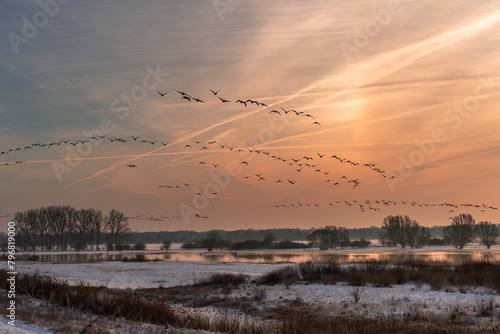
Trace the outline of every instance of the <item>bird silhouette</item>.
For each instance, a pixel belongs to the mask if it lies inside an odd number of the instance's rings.
[[[227,103],[232,101],[225,99],[218,96],[217,96],[222,103]]]
[[[321,126],[322,125],[318,122],[314,122],[310,125],[317,125]]]
[[[157,91],[160,95],[162,97],[166,95],[166,93],[167,95],[169,91],[168,91],[165,93],[161,93],[161,92],[157,90]]]
[[[216,96],[221,89],[217,90],[218,91],[214,91],[210,89],[209,90]]]
[[[236,103],[240,103],[245,105],[246,108],[247,106],[247,102],[245,101],[243,101],[239,99],[234,102]]]
[[[126,167],[131,168],[137,168],[137,166],[133,164],[128,164],[130,165],[126,165]]]

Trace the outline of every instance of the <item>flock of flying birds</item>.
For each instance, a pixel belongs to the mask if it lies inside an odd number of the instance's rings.
[[[273,109],[269,111],[269,114],[276,114],[280,116],[285,115],[289,113],[298,116],[315,119],[313,115],[291,109],[287,110],[280,106],[281,111],[279,110]],[[249,99],[238,99],[233,102],[247,107],[250,105],[254,104],[259,107],[262,106],[267,108],[271,108],[267,104],[255,100]],[[207,102],[184,92],[175,90],[175,92],[180,94],[180,99],[190,102],[205,103]],[[222,97],[218,95],[221,89],[216,91],[211,89],[208,90],[222,103],[231,103],[234,101]],[[164,93],[157,91],[161,97],[165,97],[170,91],[167,91]],[[321,125],[318,121],[314,121],[311,125]]]
[[[346,200],[340,201],[329,202],[328,206],[346,206],[359,208],[360,212],[373,211],[381,211],[380,207],[384,206],[409,205],[416,207],[441,207],[454,208],[449,210],[450,215],[456,211],[453,209],[464,208],[470,208],[479,209],[483,212],[489,209],[492,210],[498,210],[498,208],[484,204],[475,204],[469,203],[455,204],[446,202],[440,203],[419,203],[415,201],[395,201],[382,199],[380,200],[367,200],[359,201],[355,200],[347,201]],[[317,203],[295,202],[297,203],[285,204],[275,204],[274,208],[287,208],[310,207],[319,207],[322,205]],[[451,220],[453,217],[449,217]]]
[[[349,177],[345,175],[335,178],[328,176],[335,173],[323,167],[326,161],[333,159],[340,164],[367,169],[387,179],[397,178],[395,176],[377,167],[378,163],[368,162],[356,162],[340,156],[317,152],[299,157],[284,157],[259,148],[242,148],[220,143],[216,140],[205,141],[195,140],[184,144],[184,150],[217,151],[225,150],[229,152],[246,154],[255,152],[259,156],[278,161],[292,168],[298,176],[306,171],[310,171],[317,175],[322,177],[322,182],[333,186],[350,185],[354,189],[361,185],[360,179]],[[170,143],[159,140],[143,139],[140,135],[121,137],[114,137],[104,135],[88,137],[81,139],[67,139],[46,143],[36,143],[22,147],[13,148],[0,152],[0,156],[27,150],[56,147],[63,145],[82,145],[88,142],[131,143],[149,145],[161,145],[166,146]],[[460,204],[456,205],[451,203],[427,204],[405,201],[398,202],[387,200],[344,201],[327,203],[331,207],[340,205],[358,207],[362,212],[371,211],[380,211],[382,206],[409,205],[423,207],[467,207],[480,209],[484,211],[488,209],[497,210],[497,208],[483,204]],[[256,100],[248,99],[233,99],[224,98],[219,95],[220,90],[208,90],[222,103],[234,103],[246,107],[253,105],[270,109],[269,114],[275,114],[281,116],[289,114],[315,120],[315,116],[293,109],[286,109],[282,107],[275,109],[270,108],[267,104]],[[295,185],[301,181],[294,178],[273,178],[266,176],[264,172],[254,171],[241,178],[245,180],[254,180],[258,183],[266,183]],[[159,221],[171,218],[177,219],[181,216],[170,216],[138,213],[128,219],[140,220]],[[288,204],[275,204],[275,208],[320,207],[318,203],[297,202]],[[157,187],[167,190],[176,190],[189,189],[190,183],[184,182],[180,184],[161,184]],[[198,103],[208,103],[203,100],[181,91],[176,91],[182,101]],[[197,165],[213,168],[218,168],[222,162],[208,161],[198,161]],[[253,165],[259,165],[248,159],[241,159],[240,165],[246,167]],[[0,163],[0,166],[19,165],[24,161]],[[132,169],[139,168],[137,164],[126,164],[126,168]],[[170,91],[164,93],[156,91],[164,99]],[[196,214],[198,218],[206,219],[209,217]],[[317,121],[313,121],[311,125],[322,125]],[[204,196],[198,192],[195,196]],[[213,197],[219,194],[213,191]]]

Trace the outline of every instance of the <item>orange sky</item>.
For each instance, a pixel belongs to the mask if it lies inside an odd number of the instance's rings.
[[[28,39],[24,25],[43,9],[39,5],[23,1],[7,3],[0,26],[5,37],[1,42],[0,137],[0,180],[2,184],[0,216],[30,208],[57,204],[123,210],[134,230],[198,230],[219,229],[340,226],[355,227],[379,226],[388,214],[407,214],[424,226],[447,225],[449,216],[467,211],[477,219],[499,223],[498,202],[500,150],[499,141],[500,57],[500,3],[486,0],[479,5],[464,1],[326,1],[248,2],[232,5],[222,2],[145,2],[69,3],[58,7],[57,12]],[[423,204],[486,204],[479,208],[418,205]],[[30,146],[35,143],[46,144],[69,139],[69,143],[48,147]],[[98,134],[108,136],[101,141],[76,142]],[[177,90],[206,102],[186,101]],[[268,106],[236,103],[250,98]],[[339,162],[333,155],[361,165]],[[387,206],[382,200],[398,202]],[[157,92],[170,92],[162,98]],[[218,97],[231,101],[224,104]]]

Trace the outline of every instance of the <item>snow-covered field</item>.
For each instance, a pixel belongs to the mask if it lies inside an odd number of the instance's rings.
[[[8,320],[0,315],[0,333],[5,334],[52,334],[53,332],[45,329],[41,327],[35,326],[25,325],[18,322],[17,322],[15,327],[8,324]]]
[[[394,285],[390,287],[379,287],[369,286],[355,287],[341,283],[335,285],[298,283],[288,286],[280,284],[258,286],[253,282],[225,292],[215,288],[212,297],[229,298],[238,301],[250,298],[261,312],[292,304],[318,308],[328,314],[355,314],[375,318],[381,315],[400,316],[412,315],[419,316],[437,316],[446,319],[457,315],[467,323],[468,319],[484,326],[488,325],[500,326],[500,295],[493,290],[483,287],[467,287],[445,286],[437,291],[427,284],[418,285],[412,284]],[[82,282],[97,286],[102,285],[111,288],[128,289],[184,286],[192,284],[215,273],[244,274],[254,278],[283,267],[297,265],[292,263],[209,262],[205,261],[159,261],[137,262],[110,261],[77,263],[64,261],[54,262],[20,261],[16,263],[16,270],[21,273],[47,275],[66,280],[71,284]],[[463,250],[456,250],[448,246],[436,246],[417,250],[376,247],[357,250],[334,250],[320,253],[342,253],[348,255],[369,255],[363,259],[375,259],[382,254],[416,254],[433,254],[433,261],[445,261],[452,256],[464,254],[469,258],[479,260],[489,256],[500,257],[500,246],[496,246],[488,251],[479,246],[470,246]],[[0,323],[0,333],[18,334],[31,333],[47,334],[52,332],[40,328],[27,326],[15,328],[8,326],[4,318]],[[494,304],[492,315],[485,318],[479,317],[480,309]],[[319,252],[315,250],[280,250],[275,253],[301,254]],[[259,303],[253,301],[257,289],[265,289],[265,298]],[[199,250],[181,250],[177,249],[169,252],[199,254]],[[254,254],[271,253],[271,251],[247,251]],[[208,306],[206,311],[215,311],[214,307]],[[360,299],[355,301],[356,293]]]
[[[200,262],[127,262],[114,261],[110,262],[88,263],[53,263],[31,262],[18,262],[17,271],[24,273],[47,275],[64,279],[71,283],[80,281],[94,285],[104,285],[111,288],[153,288],[161,286],[165,287],[194,284],[197,279],[203,278],[213,273],[222,273],[245,274],[251,276],[257,276],[282,267],[286,265],[269,264],[230,263]]]
[[[463,293],[459,292],[456,287],[446,287],[439,291],[434,291],[427,285],[417,286],[413,284],[395,285],[391,287],[375,287],[367,286],[359,288],[361,294],[359,303],[354,303],[353,292],[356,288],[348,285],[296,284],[287,287],[283,285],[265,286],[266,294],[266,305],[278,305],[288,300],[295,300],[314,305],[322,305],[328,309],[337,309],[348,308],[366,315],[405,313],[411,311],[430,312],[436,314],[448,314],[457,307],[462,311],[473,313],[480,304],[492,301],[496,304],[500,304],[500,296],[490,289],[478,287],[469,288]],[[167,287],[194,284],[198,279],[206,277],[213,273],[230,273],[257,276],[288,265],[282,264],[221,263],[193,262],[146,262],[140,263],[122,262],[83,263],[79,264],[25,262],[17,264],[19,272],[52,276],[65,279],[72,283],[80,281],[95,285],[104,285],[111,288],[142,288]],[[251,296],[255,286],[251,284],[232,292],[232,297]]]

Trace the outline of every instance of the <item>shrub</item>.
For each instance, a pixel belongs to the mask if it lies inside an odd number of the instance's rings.
[[[34,253],[32,254],[28,254],[27,259],[26,257],[27,261],[39,261],[39,255],[38,255]]]
[[[171,242],[169,241],[164,241],[161,247],[160,248],[161,250],[165,250],[165,251],[169,250],[171,246]]]
[[[146,249],[146,245],[143,243],[136,243],[133,247],[134,250],[144,250]]]
[[[253,299],[259,303],[261,303],[267,296],[266,290],[262,287],[255,287],[253,290]]]
[[[221,285],[227,285],[238,286],[247,282],[248,276],[243,274],[219,273],[215,273],[204,279],[201,279],[195,284],[200,286]]]
[[[358,286],[354,287],[353,288],[350,292],[350,293],[353,298],[354,303],[356,303],[357,304],[360,300],[364,290]]]

